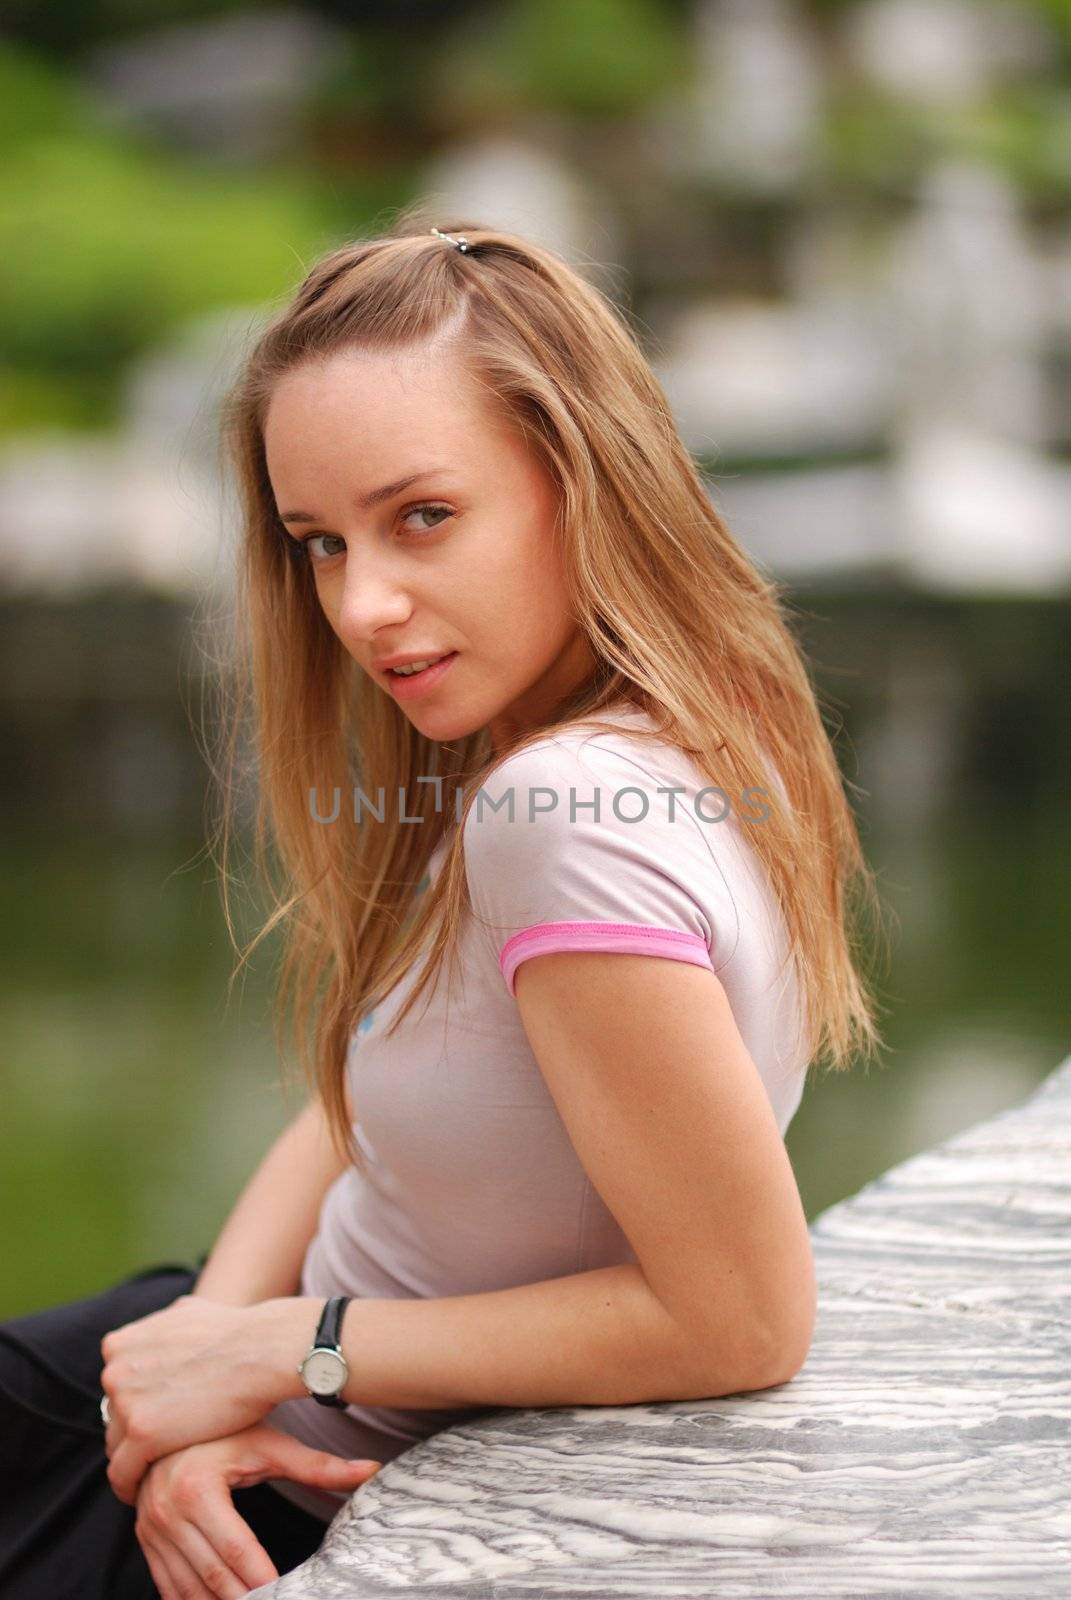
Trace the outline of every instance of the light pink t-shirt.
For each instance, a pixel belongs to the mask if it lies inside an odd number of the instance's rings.
[[[474,919],[463,929],[458,980],[447,1007],[445,965],[426,1009],[426,995],[391,1040],[383,1032],[416,976],[404,979],[353,1036],[347,1070],[367,1174],[350,1167],[329,1188],[303,1268],[301,1294],[424,1298],[485,1292],[637,1259],[625,1235],[585,1174],[527,1041],[512,989],[519,963],[549,951],[590,950],[641,953],[705,966],[718,973],[783,1135],[801,1099],[809,1054],[783,920],[747,835],[763,823],[740,820],[786,801],[779,776],[764,793],[725,800],[675,747],[630,738],[631,725],[651,726],[643,712],[624,707],[612,714],[621,731],[610,735],[577,726],[518,752],[493,772],[466,823],[464,850]],[[390,1460],[423,1437],[494,1407],[412,1411],[356,1404],[336,1411],[305,1398],[281,1402],[264,1420],[310,1444],[346,1456]],[[270,1481],[303,1509],[329,1520],[347,1498],[283,1480]],[[428,865],[435,876],[446,848],[442,843]]]

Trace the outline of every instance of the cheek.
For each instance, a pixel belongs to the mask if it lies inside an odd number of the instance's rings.
[[[550,666],[570,640],[576,626],[562,597],[539,584],[532,584],[528,589],[525,596],[514,602],[502,635],[502,650],[517,669],[525,673],[538,672]]]
[[[481,566],[478,588],[482,596],[494,592],[522,618],[533,622],[538,617],[542,629],[561,612],[569,609],[561,563],[556,557],[551,531],[541,525],[517,533],[508,543],[499,545]]]
[[[340,608],[341,584],[331,582],[329,575],[323,574],[314,578],[313,585],[317,603],[332,628],[337,630],[336,626]]]
[[[458,620],[470,640],[516,666],[529,665],[558,650],[574,626],[560,563],[553,560],[551,533],[540,526],[503,538],[498,530],[477,549],[469,546],[462,569],[439,572],[434,594],[425,597],[442,618]]]

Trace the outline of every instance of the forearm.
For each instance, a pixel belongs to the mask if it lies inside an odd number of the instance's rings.
[[[428,1299],[354,1299],[346,1310],[341,1344],[351,1375],[342,1395],[347,1402],[389,1407],[438,1409],[466,1406],[610,1405],[730,1394],[786,1380],[757,1339],[747,1337],[736,1307],[726,1305],[721,1326],[702,1340],[680,1328],[650,1288],[639,1266],[629,1263],[486,1293]],[[256,1309],[262,1321],[264,1359],[271,1366],[268,1384],[277,1400],[308,1395],[297,1368],[310,1345],[324,1301],[320,1298],[296,1297],[272,1301]]]
[[[250,1305],[273,1297],[297,1294],[305,1253],[315,1232],[323,1197],[344,1166],[331,1146],[320,1103],[312,1101],[278,1137],[240,1195],[212,1249],[192,1292],[233,1305]]]

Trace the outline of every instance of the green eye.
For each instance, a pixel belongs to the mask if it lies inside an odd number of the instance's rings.
[[[344,542],[339,536],[329,535],[310,535],[303,543],[306,555],[311,560],[315,559],[320,560],[328,559],[332,555],[340,552],[329,552],[314,558],[311,552],[311,546],[318,540],[333,540],[344,547]]]
[[[345,541],[341,536],[326,534],[312,534],[301,541],[303,551],[307,560],[314,565],[331,559],[346,549]],[[454,514],[449,506],[436,503],[423,503],[411,507],[401,515],[403,523],[415,516],[429,514],[437,519],[429,524],[419,525],[406,530],[418,537],[432,533]],[[335,549],[322,548],[316,552],[311,547],[319,541],[326,541],[335,545]]]
[[[426,503],[410,508],[405,514],[403,520],[407,520],[412,516],[425,513],[442,514],[443,520],[452,514],[448,506],[432,503]],[[413,531],[419,532],[432,532],[436,527],[441,526],[440,521]]]

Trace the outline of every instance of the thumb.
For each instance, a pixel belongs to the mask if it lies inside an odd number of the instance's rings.
[[[295,1481],[337,1489],[347,1489],[364,1482],[379,1470],[383,1463],[372,1459],[346,1459],[327,1451],[312,1448],[289,1436],[281,1434],[265,1451],[265,1463],[281,1476]]]

